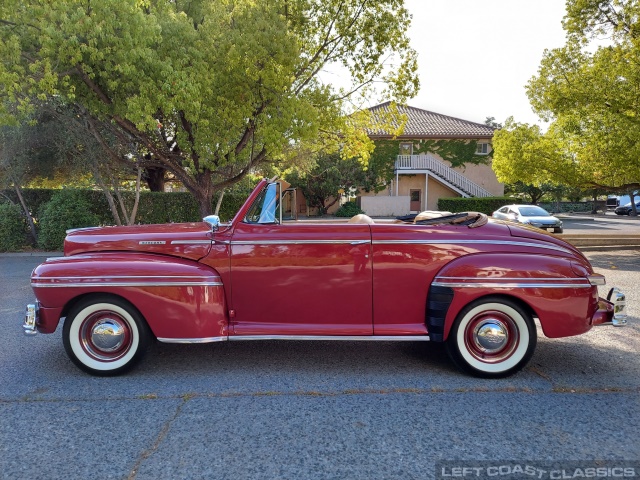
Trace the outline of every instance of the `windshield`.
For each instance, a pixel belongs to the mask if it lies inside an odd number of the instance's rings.
[[[276,223],[277,191],[277,184],[273,183],[268,185],[258,196],[249,210],[244,220],[249,223]]]
[[[520,215],[527,217],[538,216],[550,216],[550,214],[545,210],[540,207],[534,206],[527,206],[525,207],[520,207],[519,209]]]

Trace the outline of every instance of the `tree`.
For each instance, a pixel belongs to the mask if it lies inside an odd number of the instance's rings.
[[[250,172],[262,166],[290,159],[301,145],[312,151],[337,151],[340,145],[346,156],[360,156],[365,163],[372,146],[364,127],[371,127],[371,119],[364,110],[350,116],[360,102],[377,94],[404,102],[418,90],[416,54],[410,47],[406,33],[411,19],[401,0],[194,0],[186,3],[164,0],[108,0],[96,1],[64,0],[43,3],[36,0],[5,0],[0,7],[0,84],[7,100],[18,105],[21,112],[29,112],[31,99],[55,96],[78,104],[100,120],[117,125],[125,142],[135,142],[144,161],[143,167],[169,171],[197,198],[202,215],[210,213],[214,193],[239,181]],[[334,64],[346,69],[353,83],[341,90],[322,82],[321,73]],[[9,116],[0,108],[0,118]]]
[[[52,118],[45,110],[40,108],[35,111],[29,116],[28,121],[21,124],[5,125],[0,127],[0,188],[9,187],[14,190],[24,216],[29,226],[34,245],[38,240],[30,206],[27,204],[21,189],[37,178],[56,177],[66,181],[76,173],[68,163],[60,163],[56,157],[56,142],[54,138],[60,135],[60,125],[55,123]]]
[[[356,158],[346,159],[341,159],[339,153],[329,155],[320,155],[314,167],[308,172],[293,171],[287,175],[287,181],[302,192],[312,208],[317,208],[320,214],[326,213],[329,208],[339,201],[342,194],[359,188],[366,183],[366,175],[360,162]]]
[[[133,224],[136,216],[142,173],[136,154],[135,144],[122,144],[118,135],[113,132],[117,127],[108,123],[101,122],[77,105],[67,104],[52,99],[34,104],[33,111],[23,124],[3,127],[2,134],[5,146],[0,153],[0,159],[7,182],[13,184],[19,199],[23,201],[19,189],[37,180],[54,179],[58,186],[76,182],[81,178],[99,187],[104,193],[116,224]],[[121,186],[128,183],[133,184],[136,192],[133,205],[128,208],[121,194]],[[28,206],[23,205],[23,209],[31,222]]]
[[[567,44],[562,48],[545,51],[538,74],[530,80],[527,90],[533,108],[542,118],[553,122],[548,133],[543,136],[563,152],[563,170],[574,175],[567,184],[613,191],[624,191],[640,188],[640,118],[637,113],[640,102],[640,6],[638,2],[622,0],[567,0],[567,12],[563,24],[568,36]]]
[[[500,123],[495,121],[495,117],[491,116],[486,116],[484,124],[491,127],[495,129],[499,129],[503,127],[502,123]]]
[[[538,186],[531,184],[526,184],[520,181],[519,181],[505,185],[505,194],[513,194],[520,195],[526,198],[527,202],[533,204],[537,204],[545,195],[554,191],[554,186],[550,184],[542,184]]]

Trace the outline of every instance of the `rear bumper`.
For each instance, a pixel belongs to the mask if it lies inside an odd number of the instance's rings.
[[[615,287],[610,290],[606,300],[602,298],[599,299],[598,305],[598,309],[592,318],[592,326],[600,326],[611,325],[619,327],[626,326],[627,324],[626,305],[626,297],[622,291]]]

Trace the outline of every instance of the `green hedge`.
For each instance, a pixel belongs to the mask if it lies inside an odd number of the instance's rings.
[[[576,202],[564,202],[542,202],[538,203],[539,206],[552,213],[591,213],[594,209],[594,201]],[[601,211],[606,211],[606,201],[599,201],[601,200],[595,202],[595,209]]]
[[[438,201],[438,209],[442,211],[448,211],[453,213],[460,212],[481,212],[490,215],[499,208],[505,205],[517,203],[517,200],[509,197],[477,197],[467,198],[457,197],[455,198],[440,198]]]
[[[50,201],[43,205],[39,214],[39,228],[38,246],[45,250],[58,250],[62,249],[67,229],[95,226],[99,223],[99,217],[91,212],[91,206],[86,196],[79,190],[60,190],[52,196]]]
[[[13,251],[18,250],[27,244],[27,228],[28,228],[26,220],[19,206],[6,202],[0,204],[0,251]]]
[[[341,206],[335,213],[335,217],[351,217],[360,214],[366,213],[358,207],[355,202],[347,202]]]
[[[82,225],[65,226],[62,218],[69,215],[69,202],[56,200],[51,207],[51,201],[57,196],[66,194],[60,192],[70,192],[72,201],[83,205],[84,210],[94,225],[115,225],[114,219],[103,191],[93,190],[51,189],[23,189],[23,197],[34,219],[40,236],[39,247],[46,249],[60,249],[62,231],[68,228],[75,228]],[[189,192],[151,192],[141,192],[135,223],[143,224],[195,222],[201,220],[198,204]],[[26,229],[26,222],[19,208],[0,196],[0,251],[15,251],[29,246],[29,239]],[[248,197],[248,192],[234,192],[224,194],[219,214],[222,221],[230,221]],[[135,192],[121,192],[127,209],[131,210],[135,197]],[[17,204],[18,200],[14,190],[4,190],[3,194]],[[217,202],[217,196],[213,201],[212,210]]]
[[[202,220],[197,203],[189,192],[150,192],[141,192],[136,223],[148,224],[174,222],[190,222]],[[105,196],[101,190],[77,190],[90,206],[90,212],[98,216],[101,225],[111,225],[115,223]],[[37,219],[44,205],[49,202],[54,194],[61,191],[58,189],[24,189],[23,194],[25,201],[30,209],[33,217]],[[219,214],[222,221],[230,221],[247,198],[249,193],[227,193],[224,197]],[[130,209],[133,204],[135,196],[134,192],[122,192],[126,207]],[[1,192],[17,204],[18,200],[13,190],[6,190]],[[213,202],[212,208],[216,208],[217,196]]]

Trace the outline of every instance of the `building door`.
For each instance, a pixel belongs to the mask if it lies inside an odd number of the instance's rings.
[[[419,189],[411,189],[410,192],[410,211],[420,212],[422,210],[421,201],[421,190]]]

